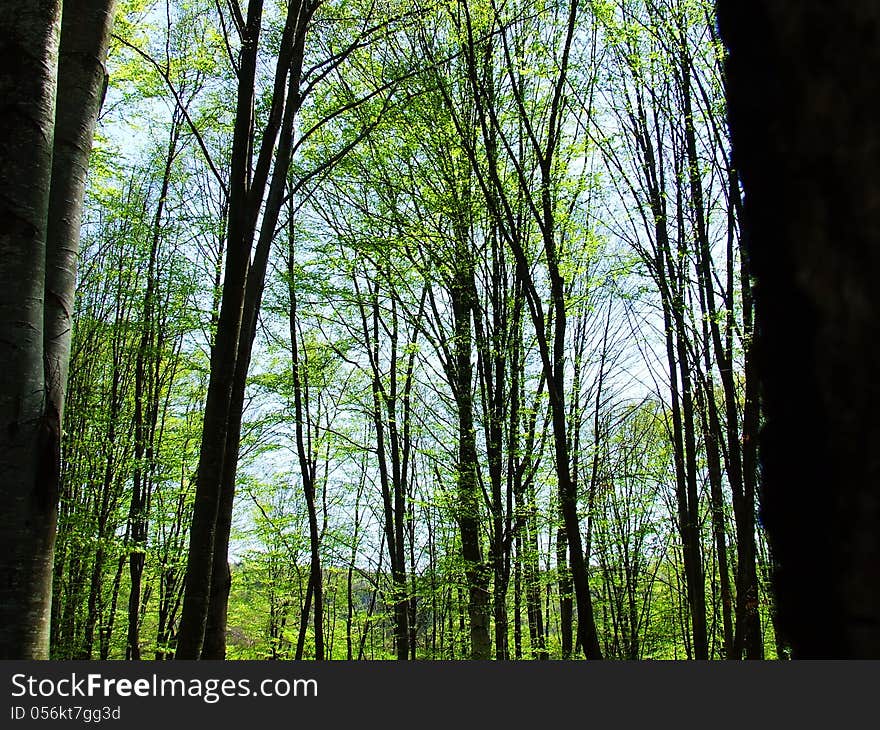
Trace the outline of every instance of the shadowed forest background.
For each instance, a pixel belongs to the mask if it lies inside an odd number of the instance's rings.
[[[754,347],[754,281],[742,226],[744,199],[727,123],[725,57],[708,0],[522,0],[437,3],[277,0],[118,0],[85,192],[60,443],[59,501],[47,629],[50,658],[411,659],[696,659],[789,657],[771,586],[774,561],[758,516],[760,410]]]

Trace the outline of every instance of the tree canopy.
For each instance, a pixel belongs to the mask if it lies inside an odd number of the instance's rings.
[[[27,557],[0,574],[0,626],[25,604],[33,620],[20,636],[0,634],[4,655],[112,659],[684,659],[786,658],[804,646],[790,634],[792,602],[777,604],[773,570],[787,550],[756,518],[763,484],[758,452],[767,352],[760,347],[769,262],[753,254],[764,219],[756,147],[749,148],[744,62],[729,67],[710,0],[448,0],[422,3],[356,0],[121,0],[41,1],[25,13],[2,10],[3,33],[46,50],[30,67],[0,71],[6,113],[31,115],[2,141],[4,191],[14,176],[29,176],[25,198],[2,197],[10,227],[3,235],[3,363],[17,382],[0,393],[6,509],[0,550]],[[722,7],[722,32],[743,33]],[[727,110],[729,93],[734,104],[734,154]]]

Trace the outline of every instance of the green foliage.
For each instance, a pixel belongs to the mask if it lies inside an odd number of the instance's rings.
[[[321,4],[308,30],[285,199],[275,234],[246,391],[231,548],[228,656],[235,659],[293,659],[302,630],[304,658],[315,656],[314,607],[305,612],[311,545],[296,428],[314,478],[327,656],[379,659],[395,657],[395,603],[409,601],[417,659],[469,657],[469,566],[462,557],[462,517],[474,517],[493,618],[506,615],[509,656],[562,658],[566,639],[560,602],[568,566],[557,561],[560,498],[548,373],[560,372],[567,455],[577,488],[581,533],[589,539],[589,580],[602,649],[609,659],[686,658],[693,650],[678,501],[675,418],[683,416],[681,372],[688,368],[697,407],[717,404],[727,553],[713,542],[705,413],[693,413],[699,549],[710,621],[711,657],[722,656],[720,559],[737,562],[727,418],[710,325],[729,349],[741,414],[751,333],[739,288],[738,226],[729,184],[720,47],[707,23],[712,11],[707,0],[594,0],[579,5],[565,68],[568,3],[447,2],[416,8],[410,3],[331,0]],[[92,159],[83,241],[64,441],[64,470],[56,565],[52,645],[55,658],[126,656],[131,556],[144,556],[143,584],[136,604],[142,656],[166,658],[173,654],[225,252],[239,38],[226,6],[197,0],[121,3],[109,65],[110,85]],[[265,3],[251,143],[258,150],[272,104],[274,67],[286,4]],[[709,313],[699,273],[698,211],[711,239],[709,269],[719,306]],[[462,464],[460,415],[464,401],[472,405],[476,464]],[[392,573],[388,525],[403,531],[403,584]],[[773,653],[769,591],[762,581],[760,609],[767,654]],[[145,540],[136,539],[135,483],[146,485]],[[475,499],[465,512],[457,480],[465,468],[476,477]],[[698,159],[692,170],[683,139],[689,123],[695,131]],[[472,364],[470,387],[460,383],[458,353]],[[685,73],[690,85],[692,119],[684,119]],[[561,311],[553,307],[556,276],[561,284]],[[703,211],[690,183],[702,185]]]

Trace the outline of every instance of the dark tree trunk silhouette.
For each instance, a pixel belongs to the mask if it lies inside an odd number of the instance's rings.
[[[720,32],[729,49],[727,77],[734,160],[743,181],[749,264],[755,278],[756,333],[755,354],[765,415],[760,452],[763,474],[761,512],[775,564],[774,579],[780,624],[796,658],[880,657],[880,419],[880,321],[877,316],[876,291],[880,262],[880,127],[877,123],[880,5],[869,0],[836,4],[807,0],[718,0]]]
[[[198,659],[202,650],[209,611],[214,557],[214,546],[230,406],[251,244],[246,235],[248,224],[249,177],[257,53],[262,22],[262,0],[252,0],[248,6],[247,22],[242,31],[242,46],[239,59],[237,103],[230,170],[225,274],[216,333],[211,352],[211,364],[190,537],[184,596],[175,657],[179,659]]]
[[[458,461],[457,470],[458,520],[461,536],[461,550],[468,589],[468,610],[471,646],[469,655],[473,659],[491,659],[489,581],[487,567],[484,561],[480,537],[481,518],[479,485],[477,479],[477,457],[473,407],[473,373],[471,360],[473,344],[471,320],[473,304],[470,300],[473,274],[467,252],[460,250],[460,263],[450,290],[454,323],[454,350],[455,356],[454,387],[458,421]]]

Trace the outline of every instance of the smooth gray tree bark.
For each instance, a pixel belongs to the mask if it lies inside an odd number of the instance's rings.
[[[0,604],[0,658],[48,658],[52,573],[60,468],[61,432],[69,355],[73,302],[83,197],[94,128],[103,95],[105,79],[104,65],[113,13],[113,0],[68,0],[63,13],[61,0],[36,0],[26,3],[5,3],[0,9],[0,113],[6,126],[0,141],[0,256],[0,367],[4,375],[0,393]]]

